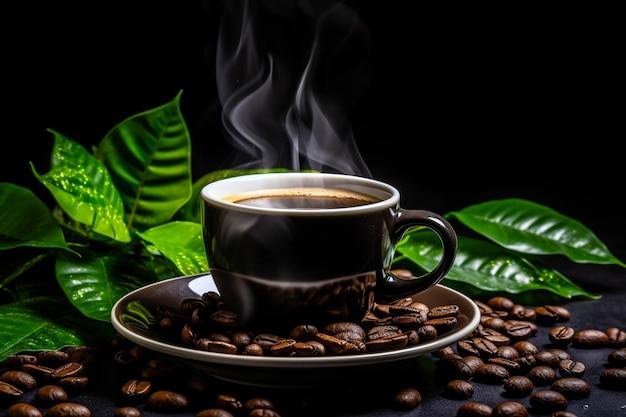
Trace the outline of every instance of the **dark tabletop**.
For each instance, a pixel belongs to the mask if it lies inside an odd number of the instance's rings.
[[[545,9],[526,18],[505,13],[496,20],[479,11],[422,10],[417,15],[408,12],[399,1],[393,7],[355,1],[371,29],[374,43],[371,74],[361,95],[351,98],[357,104],[350,115],[358,147],[373,177],[390,182],[401,190],[403,207],[428,209],[442,214],[487,200],[516,197],[537,201],[584,223],[598,235],[618,258],[626,263],[626,225],[623,207],[624,179],[623,152],[617,148],[623,128],[614,106],[614,97],[624,97],[619,64],[615,59],[612,13],[604,11],[602,25],[592,9],[571,20]],[[193,139],[194,176],[229,165],[230,149],[222,143],[214,81],[214,39],[218,30],[211,1],[176,4],[167,1],[108,4],[81,10],[77,19],[72,7],[42,5],[15,14],[22,28],[38,35],[27,40],[6,35],[5,102],[13,105],[5,120],[4,142],[15,144],[10,153],[4,153],[0,180],[41,188],[34,180],[27,161],[33,161],[44,173],[52,143],[49,127],[87,146],[95,145],[113,125],[133,114],[167,102],[184,88],[183,110]],[[444,378],[433,355],[424,355],[405,369],[382,372],[350,383],[305,390],[270,390],[238,386],[211,379],[212,389],[247,396],[266,395],[283,408],[282,416],[295,415],[371,417],[394,416],[454,416],[461,402],[443,396]],[[626,328],[626,269],[617,266],[573,264],[555,256],[550,262],[588,292],[602,296],[600,300],[578,299],[562,301],[572,315],[567,325],[577,329]],[[584,349],[568,347],[571,357],[587,364],[584,379],[592,386],[589,398],[569,401],[568,411],[580,416],[622,415],[626,407],[626,393],[603,388],[598,380],[612,348]],[[119,403],[119,388],[129,375],[119,370],[107,354],[92,369],[94,377],[87,391],[71,399],[89,406],[95,416],[112,416]],[[395,411],[388,401],[395,388],[413,386],[422,394],[422,403],[410,411]],[[508,399],[501,386],[473,382],[475,392],[470,400],[493,405]],[[541,348],[549,348],[548,327],[541,327],[531,341]],[[540,305],[539,298],[526,297],[523,302],[530,307]],[[144,417],[161,415],[139,404]],[[198,409],[174,414],[193,417]],[[528,405],[528,396],[517,400]]]

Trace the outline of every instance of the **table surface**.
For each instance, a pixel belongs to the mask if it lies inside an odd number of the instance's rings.
[[[200,401],[203,405],[173,414],[192,417],[200,410],[207,407],[217,393],[231,394],[242,400],[252,397],[264,396],[274,401],[283,417],[315,415],[351,417],[415,416],[419,415],[438,416],[455,416],[459,405],[469,401],[481,402],[493,406],[505,400],[519,401],[529,407],[529,397],[517,398],[508,398],[501,384],[493,385],[470,380],[475,390],[473,396],[466,400],[450,399],[444,395],[445,375],[441,375],[436,356],[429,354],[416,359],[405,368],[385,372],[381,371],[364,380],[303,390],[275,390],[264,388],[240,386],[208,377],[210,390]],[[572,314],[567,324],[576,330],[591,329],[605,330],[612,327],[624,329],[626,285],[626,270],[614,266],[576,265],[556,260],[557,267],[592,293],[603,295],[600,300],[578,299],[563,304]],[[614,349],[609,347],[589,349],[574,348],[570,346],[566,348],[572,359],[586,363],[587,370],[583,377],[591,386],[591,394],[588,398],[569,401],[567,410],[578,416],[594,416],[621,415],[626,410],[626,394],[622,391],[614,391],[602,388],[598,375],[607,367],[607,355]],[[125,381],[138,374],[126,373],[112,360],[114,349],[109,355],[102,355],[100,360],[90,367],[90,386],[86,391],[70,397],[70,401],[86,404],[92,411],[94,416],[112,416],[117,408],[124,404],[120,400],[121,386]],[[391,405],[392,394],[402,387],[414,387],[422,394],[422,403],[408,411],[395,410]],[[547,332],[553,326],[539,326],[539,332],[529,339],[541,350],[551,348]],[[144,401],[136,405],[145,417],[167,416],[174,413],[160,413],[149,409]],[[183,388],[173,380],[162,383],[162,388],[185,392]],[[35,393],[28,391],[22,400],[31,401]],[[194,373],[193,369],[185,369],[184,372]],[[536,386],[535,390],[548,388]]]

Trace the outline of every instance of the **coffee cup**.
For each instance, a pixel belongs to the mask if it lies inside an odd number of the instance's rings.
[[[441,281],[453,265],[457,248],[457,236],[451,225],[441,216],[430,211],[400,208],[400,191],[385,182],[353,175],[309,172],[281,172],[245,175],[218,180],[204,186],[201,192],[203,238],[211,275],[224,303],[239,316],[239,322],[244,324],[269,323],[286,325],[329,321],[361,321],[376,302],[387,302],[422,292]],[[426,227],[438,235],[442,245],[442,255],[436,267],[420,276],[404,277],[394,275],[391,271],[396,246],[406,232],[413,227]]]

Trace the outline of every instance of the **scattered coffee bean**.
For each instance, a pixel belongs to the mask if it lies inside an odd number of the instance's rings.
[[[0,381],[10,384],[14,386],[23,390],[28,390],[37,386],[37,382],[33,376],[23,371],[15,370],[9,370],[0,375]]]
[[[450,398],[455,399],[459,399],[461,400],[470,398],[474,393],[474,387],[471,383],[466,380],[460,379],[455,379],[448,382],[444,389],[444,394]]]
[[[607,358],[609,366],[614,367],[626,367],[626,348],[619,348],[609,353],[608,358]]]
[[[609,389],[622,391],[626,391],[626,368],[606,368],[600,375],[600,381],[603,386]]]
[[[528,411],[525,406],[521,403],[514,401],[505,401],[498,404],[493,408],[492,412],[491,417],[528,417]]]
[[[84,405],[77,403],[67,402],[63,403],[56,404],[49,408],[45,413],[45,417],[91,417],[92,414],[90,409]]]
[[[403,388],[396,392],[393,398],[393,408],[404,411],[413,409],[417,407],[422,402],[422,398],[421,394],[417,389],[413,388]]]
[[[530,397],[529,402],[534,411],[539,414],[552,413],[558,411],[566,410],[568,403],[567,398],[559,392],[548,389],[533,392]]]
[[[525,376],[521,375],[513,375],[506,380],[504,384],[504,390],[509,394],[516,397],[525,397],[531,394],[534,388],[534,385],[531,379]]]
[[[159,390],[161,391],[156,391],[149,396],[147,402],[147,406],[151,409],[161,412],[178,412],[187,410],[189,406],[189,401],[186,396],[177,392],[165,390]]]
[[[60,387],[56,385],[45,385],[37,389],[35,393],[35,402],[43,406],[49,406],[53,404],[62,403],[68,401],[68,396],[65,390]]]
[[[493,409],[492,407],[486,404],[478,402],[468,402],[461,405],[457,410],[456,417],[491,417]]]
[[[591,387],[589,383],[580,378],[574,377],[566,377],[555,380],[550,387],[553,391],[557,391],[564,395],[568,399],[580,399],[589,397],[591,391]]]
[[[579,348],[600,348],[608,346],[609,338],[605,332],[599,330],[593,329],[584,329],[576,332],[572,339],[572,346]]]
[[[17,403],[10,406],[6,411],[6,417],[43,417],[42,412],[36,407],[30,404],[26,403]]]
[[[113,417],[141,417],[141,411],[135,407],[125,406],[126,407],[122,407],[115,410]]]

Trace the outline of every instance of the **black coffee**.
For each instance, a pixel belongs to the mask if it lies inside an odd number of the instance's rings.
[[[381,200],[368,195],[348,190],[304,187],[302,188],[292,188],[286,189],[264,190],[247,193],[236,194],[225,198],[225,200],[244,205],[257,207],[270,208],[305,209],[326,209],[345,208],[359,206],[373,203]]]

